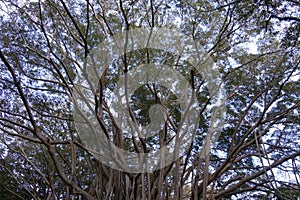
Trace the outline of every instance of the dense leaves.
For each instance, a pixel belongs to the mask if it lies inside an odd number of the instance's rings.
[[[34,1],[2,0],[0,12],[0,142],[0,199],[7,199],[272,199],[299,199],[300,165],[300,114],[300,42],[300,3],[292,0],[245,0],[221,1],[217,0],[159,1],[148,0],[124,1],[74,1],[55,0]],[[72,101],[74,86],[85,69],[85,61],[102,41],[123,31],[139,27],[159,27],[178,28],[181,32],[195,40],[195,44],[212,58],[211,68],[216,67],[221,74],[226,92],[226,110],[225,123],[219,128],[220,136],[207,155],[203,156],[202,146],[209,131],[211,116],[207,110],[212,104],[206,78],[201,72],[190,70],[190,63],[179,55],[156,49],[139,49],[116,58],[99,79],[94,105],[99,121],[108,131],[107,138],[119,147],[134,152],[155,151],[175,137],[183,114],[174,91],[155,83],[142,85],[128,98],[133,115],[141,126],[151,124],[152,105],[163,105],[169,114],[169,118],[157,135],[148,138],[134,137],[116,123],[110,103],[115,96],[113,92],[121,76],[143,64],[154,63],[167,65],[177,70],[187,81],[195,91],[199,106],[199,122],[192,144],[180,158],[164,168],[153,172],[133,174],[115,170],[101,163],[90,150],[76,128],[73,113],[75,106]]]

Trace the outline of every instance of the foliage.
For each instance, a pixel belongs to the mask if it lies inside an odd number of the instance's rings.
[[[300,83],[299,79],[300,43],[300,3],[292,0],[250,0],[156,1],[151,0],[99,1],[52,0],[36,1],[2,0],[0,12],[0,59],[0,148],[1,152],[0,175],[0,199],[187,199],[299,199],[300,139]],[[115,124],[108,102],[119,78],[129,70],[133,70],[141,64],[158,63],[172,66],[186,78],[196,91],[199,107],[200,122],[192,146],[182,157],[167,167],[151,173],[130,174],[107,167],[93,156],[78,133],[74,122],[72,98],[74,85],[83,69],[85,60],[102,41],[123,31],[139,27],[177,27],[185,34],[192,37],[205,52],[210,55],[221,74],[227,94],[225,124],[220,128],[221,132],[219,139],[206,157],[202,156],[202,147],[209,130],[211,116],[205,110],[212,104],[204,77],[198,72],[191,73],[188,68],[189,64],[177,55],[155,49],[136,50],[116,59],[100,79],[99,90],[95,100],[100,100],[97,110],[109,133],[109,139],[121,148],[144,152],[158,148],[162,141],[160,137],[137,138],[137,146],[133,144],[131,135]],[[182,114],[180,105],[176,104],[176,96],[169,89],[157,84],[142,86],[130,96],[131,107],[138,122],[143,125],[151,124],[150,106],[158,103],[164,105],[170,116],[166,140],[171,140],[175,134]],[[291,177],[290,182],[286,182],[286,176]]]

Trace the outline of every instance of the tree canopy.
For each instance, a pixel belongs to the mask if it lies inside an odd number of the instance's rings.
[[[200,1],[150,0],[94,0],[39,0],[35,1],[1,0],[0,17],[0,106],[0,199],[196,199],[299,199],[300,193],[300,67],[300,3],[295,0],[204,0]],[[97,64],[93,57],[98,45],[127,31],[140,28],[161,28],[174,29],[191,38],[210,60],[206,65],[211,69],[216,69],[222,80],[222,89],[227,92],[223,103],[226,111],[218,128],[219,136],[203,157],[203,149],[210,134],[211,120],[214,116],[207,111],[214,103],[209,90],[209,80],[179,55],[159,49],[148,48],[135,50],[116,56],[97,80],[91,104],[99,126],[105,131],[107,139],[119,148],[132,152],[151,152],[171,143],[177,135],[184,113],[176,91],[159,84],[144,84],[131,94],[125,94],[130,105],[127,111],[137,124],[145,127],[155,120],[151,116],[154,104],[163,105],[167,118],[160,131],[150,137],[136,137],[125,127],[120,126],[111,104],[112,99],[122,103],[122,99],[112,91],[118,87],[118,81],[141,65],[155,63],[175,69],[188,82],[195,93],[198,104],[197,115],[199,119],[196,124],[192,142],[179,158],[157,170],[138,173],[132,173],[116,169],[103,163],[86,143],[88,139],[83,138],[76,123],[74,96],[75,87],[86,68],[86,61],[90,59]],[[105,61],[107,54],[96,55]]]

